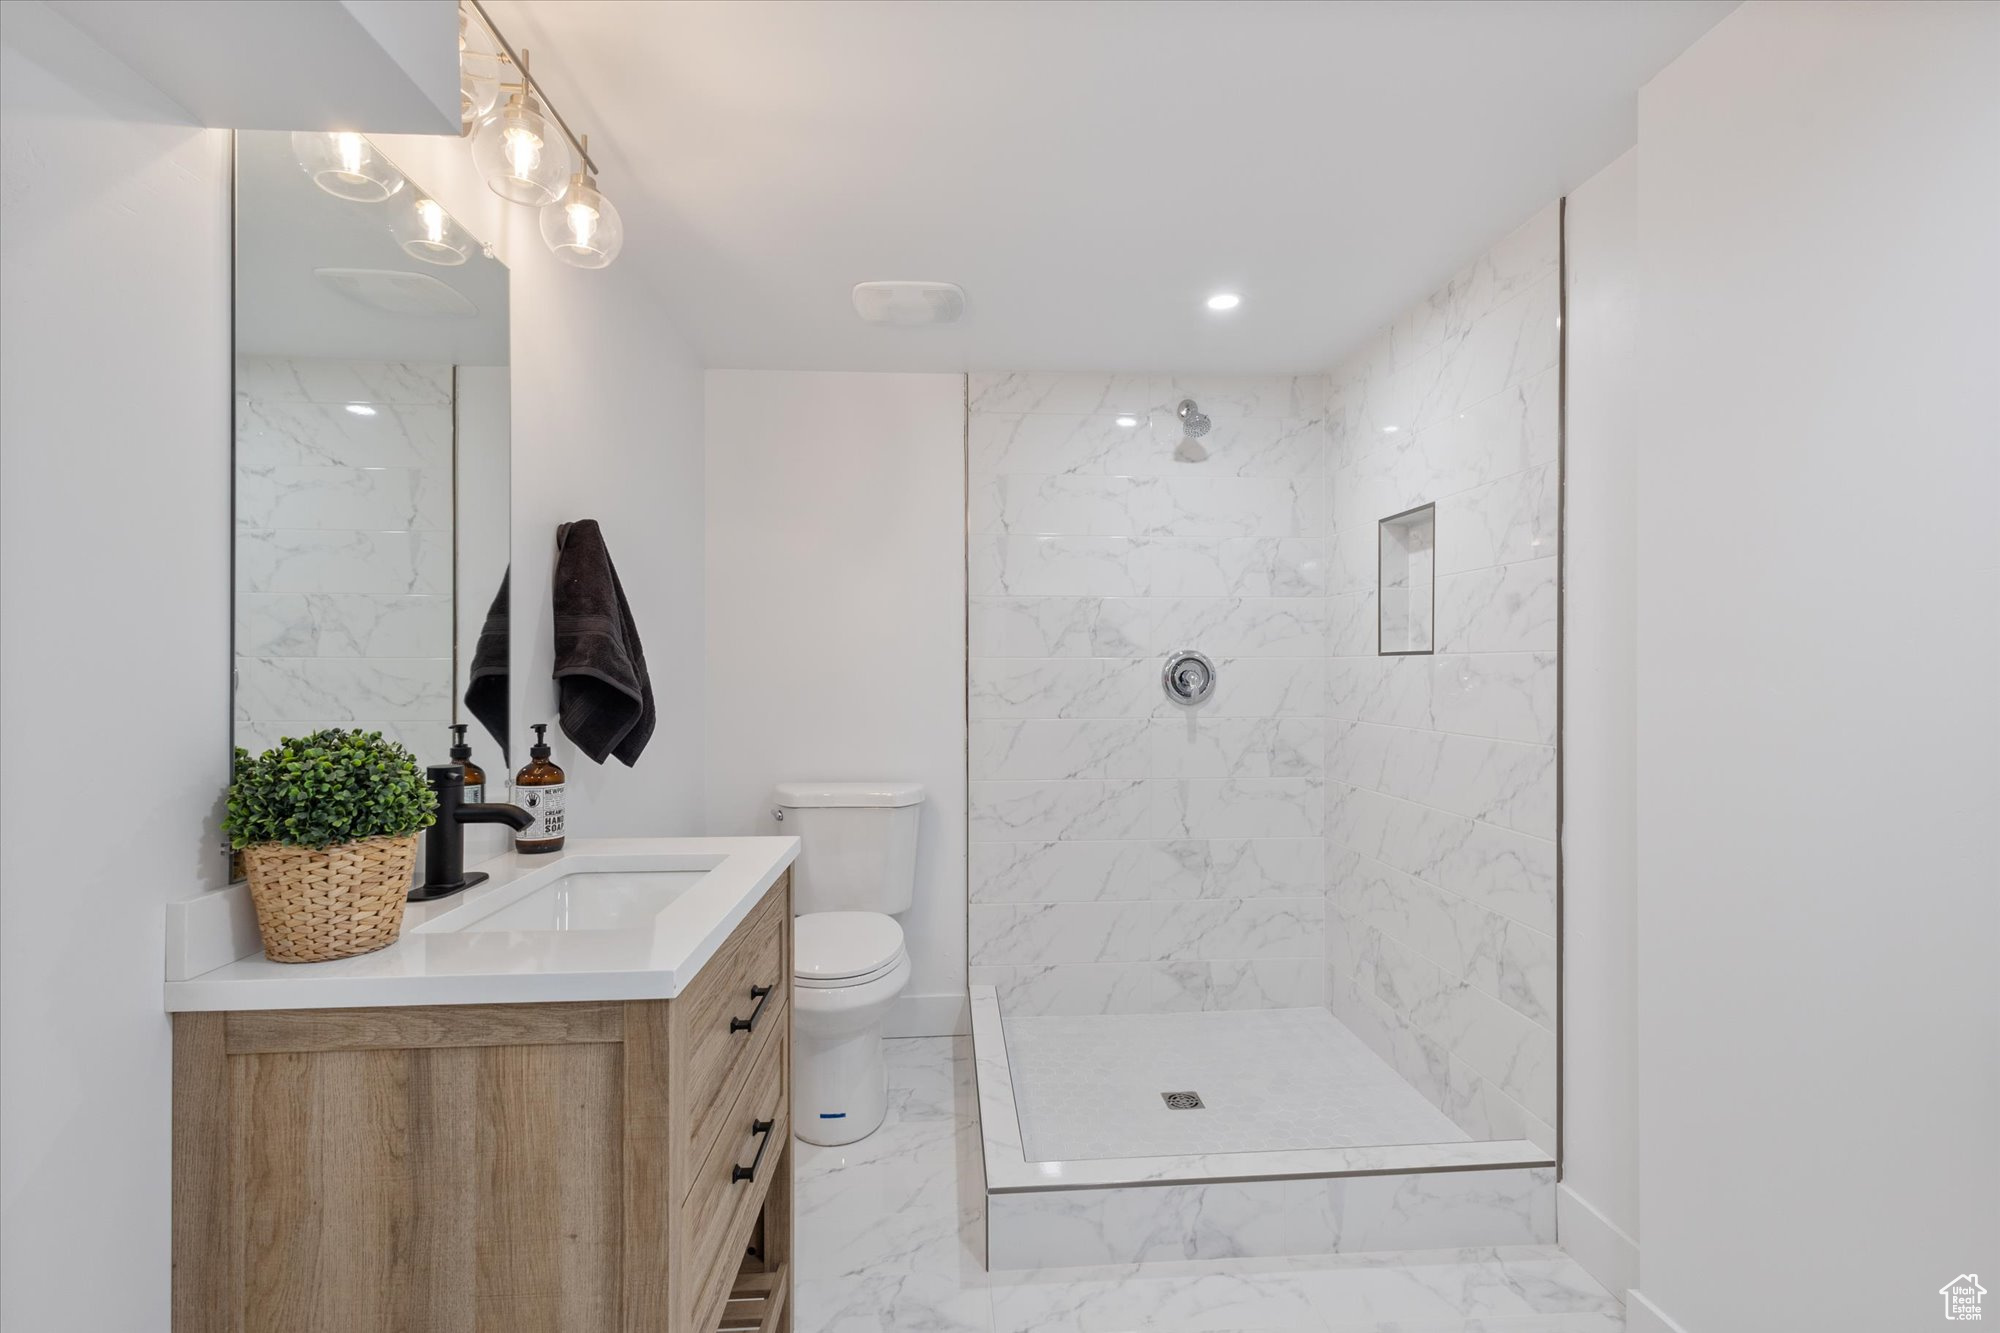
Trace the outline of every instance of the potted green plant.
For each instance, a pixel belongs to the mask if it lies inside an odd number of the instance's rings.
[[[323,961],[367,953],[391,945],[399,935],[420,832],[435,822],[436,799],[412,753],[378,733],[334,729],[285,740],[256,758],[239,746],[223,824],[233,848],[241,850],[267,956],[281,962]]]

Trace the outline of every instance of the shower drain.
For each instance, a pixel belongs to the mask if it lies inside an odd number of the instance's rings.
[[[1204,1104],[1199,1094],[1192,1091],[1171,1091],[1160,1093],[1167,1108],[1175,1110],[1204,1109]]]

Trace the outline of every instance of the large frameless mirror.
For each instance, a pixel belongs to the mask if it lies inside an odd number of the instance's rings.
[[[256,754],[284,738],[334,726],[382,731],[428,764],[448,761],[454,725],[465,725],[473,761],[496,780],[506,775],[509,726],[507,591],[511,536],[508,270],[363,135],[243,132],[236,139],[233,743]]]

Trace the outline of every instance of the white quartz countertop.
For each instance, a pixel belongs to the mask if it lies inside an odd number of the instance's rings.
[[[472,868],[489,873],[490,880],[438,903],[410,903],[398,943],[370,954],[322,963],[276,964],[259,951],[164,985],[168,1012],[510,1003],[672,998],[682,991],[798,855],[799,840],[792,837],[717,838],[576,840],[554,855],[507,854]],[[705,872],[642,925],[616,929],[457,929],[494,914],[568,875],[589,872]],[[193,904],[184,921],[170,917],[170,977],[174,975],[172,956],[199,957],[208,944],[175,941],[176,932],[192,934],[224,911]],[[241,905],[233,909],[241,939]]]

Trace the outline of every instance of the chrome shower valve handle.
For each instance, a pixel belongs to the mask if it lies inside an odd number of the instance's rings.
[[[1182,650],[1170,655],[1162,674],[1162,684],[1169,700],[1182,706],[1193,707],[1205,702],[1213,693],[1216,682],[1216,670],[1210,659],[1195,650]]]

